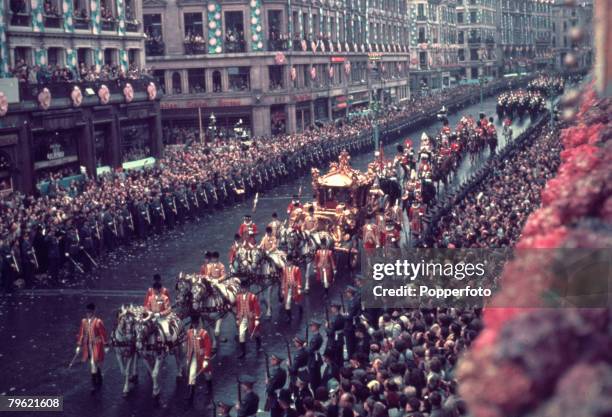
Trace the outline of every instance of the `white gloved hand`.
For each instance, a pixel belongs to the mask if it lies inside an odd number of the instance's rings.
[[[260,325],[260,321],[259,320],[255,320],[254,325],[255,329],[256,328]]]
[[[108,352],[110,348],[108,347],[104,347],[104,352],[107,353],[108,353]]]
[[[79,347],[78,345],[75,350],[75,354],[76,354],[80,353],[81,349],[80,345]]]
[[[202,365],[203,369],[209,368],[208,367],[209,363],[208,360],[204,360],[202,363]]]
[[[161,316],[160,313],[154,313],[154,317],[157,319]]]

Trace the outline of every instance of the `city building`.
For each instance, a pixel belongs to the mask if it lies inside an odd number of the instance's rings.
[[[457,0],[456,17],[457,25],[458,59],[462,66],[460,74],[467,82],[472,83],[494,78],[499,76],[498,66],[499,22],[500,0]]]
[[[0,193],[16,190],[30,192],[44,185],[50,175],[64,177],[86,173],[91,176],[117,168],[137,165],[151,157],[159,157],[163,153],[158,89],[152,78],[99,77],[99,71],[129,72],[131,66],[139,66],[144,63],[144,39],[142,21],[142,2],[133,0],[30,0],[0,0]]]
[[[141,66],[144,62],[144,40],[141,21],[142,7],[142,0],[0,0],[0,17],[5,20],[0,23],[0,57],[2,64],[0,75],[6,75],[10,69],[22,63],[29,66],[44,65],[67,67],[76,71],[82,64],[88,67],[95,66],[99,69],[103,65],[120,66],[126,70],[130,64]]]
[[[163,123],[168,126],[203,126],[203,132],[231,134],[238,125],[256,136],[305,130],[312,123],[336,119],[378,103],[386,104],[397,103],[409,98],[409,19],[405,2],[397,0],[322,0],[310,1],[288,0],[277,1],[245,0],[239,1],[145,0],[143,16],[146,36],[147,64],[166,92],[162,105]]]
[[[557,70],[562,70],[573,69],[581,71],[590,68],[594,62],[593,43],[594,36],[593,5],[593,1],[586,1],[578,2],[572,7],[567,6],[564,1],[556,1],[551,7],[551,13],[552,25],[551,54],[552,66]],[[566,57],[570,52],[576,60],[572,68],[568,68],[565,61]],[[576,37],[578,32],[580,34],[579,38]]]
[[[461,66],[458,59],[459,46],[457,42],[456,0],[408,0],[410,17],[411,33],[410,41],[411,53],[410,71],[411,89],[414,93],[421,93],[454,85],[461,79]]]
[[[548,0],[501,0],[501,9],[500,54],[501,58],[500,67],[501,72],[505,74],[529,72],[548,68],[551,62],[552,26],[552,2]]]

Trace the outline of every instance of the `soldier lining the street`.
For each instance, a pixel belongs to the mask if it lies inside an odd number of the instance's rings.
[[[278,391],[284,387],[287,379],[287,371],[281,366],[283,358],[273,353],[270,357],[270,372],[269,377],[266,377],[266,387],[267,403],[270,413],[270,417],[280,417],[282,414],[282,409],[278,401]]]
[[[236,404],[237,413],[237,417],[253,417],[258,413],[259,400],[259,396],[255,393],[253,388],[256,381],[256,379],[249,375],[243,375],[239,377],[240,389],[244,390],[244,395],[242,395],[242,400]]]

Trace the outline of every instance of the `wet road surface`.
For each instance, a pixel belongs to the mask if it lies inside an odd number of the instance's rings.
[[[162,405],[155,409],[151,399],[151,381],[142,363],[139,370],[139,386],[126,400],[121,397],[123,381],[113,351],[108,352],[104,367],[104,385],[100,392],[91,397],[88,369],[80,363],[68,370],[68,364],[73,356],[79,322],[84,313],[84,304],[94,301],[109,333],[114,324],[113,314],[121,304],[141,303],[154,273],[161,274],[164,285],[173,293],[175,277],[182,271],[190,272],[198,270],[206,250],[219,251],[223,261],[227,261],[227,252],[244,214],[251,211],[252,199],[186,224],[162,236],[120,250],[100,262],[102,266],[84,281],[67,285],[65,289],[31,290],[0,298],[0,395],[63,395],[65,416],[211,416],[210,395],[205,394],[203,380],[199,383],[194,406],[187,408],[183,399],[187,392],[186,383],[176,383],[176,366],[173,358],[167,358],[161,373]],[[245,360],[237,360],[236,326],[229,317],[223,324],[222,334],[228,341],[222,344],[213,361],[214,400],[236,401],[236,375],[246,372],[260,378],[255,388],[260,394],[260,409],[264,403],[263,395],[265,367],[263,354],[256,354],[254,343],[250,343]],[[290,326],[284,323],[284,317],[279,320],[279,309],[275,297],[272,318],[263,320],[263,350],[286,356],[285,339],[290,340],[297,332],[304,334],[306,321],[312,317],[324,318],[322,289],[315,282],[304,302],[304,316],[299,322],[296,313]],[[290,199],[302,186],[304,199],[311,194],[310,176],[305,176],[260,195],[257,210],[252,217],[261,229],[268,223],[272,212],[276,210],[283,219]],[[473,167],[465,157],[454,185],[461,182],[479,167],[478,160]],[[472,114],[476,119],[481,108],[476,104],[448,117],[453,128],[461,116]],[[370,153],[351,157],[353,167],[364,170],[374,156]],[[495,98],[488,98],[484,104],[484,112],[492,116],[495,110]],[[514,137],[518,136],[530,123],[526,120],[513,125]],[[418,150],[421,134],[420,130],[407,133]],[[424,130],[432,136],[442,128],[437,121]],[[341,277],[334,285],[332,296],[348,283]],[[396,144],[390,144],[384,149],[386,158],[393,158]],[[504,145],[500,124],[496,119],[500,150]],[[480,162],[489,154],[487,149],[481,157]],[[58,414],[40,412],[37,416]]]

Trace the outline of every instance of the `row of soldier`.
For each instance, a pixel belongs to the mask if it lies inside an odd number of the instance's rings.
[[[164,186],[151,180],[157,168],[148,171],[120,173],[101,182],[115,183],[118,189],[116,195],[109,189],[106,194],[96,196],[94,180],[90,180],[80,185],[81,193],[71,198],[64,189],[52,187],[51,196],[41,198],[13,196],[13,201],[6,200],[2,203],[12,208],[7,211],[6,224],[0,228],[0,247],[2,288],[10,292],[15,286],[35,286],[35,276],[46,274],[48,285],[54,286],[78,273],[87,272],[98,264],[101,255],[133,240],[144,240],[154,234],[158,234],[225,205],[230,205],[260,190],[270,187],[304,172],[310,166],[324,163],[342,150],[360,151],[370,146],[370,138],[365,135],[357,136],[339,137],[332,141],[306,146],[295,154],[287,154],[270,164],[261,162],[248,169],[233,169],[224,176],[219,175],[201,182],[190,180],[180,181]],[[15,223],[10,217],[12,211],[18,216],[19,223]]]

